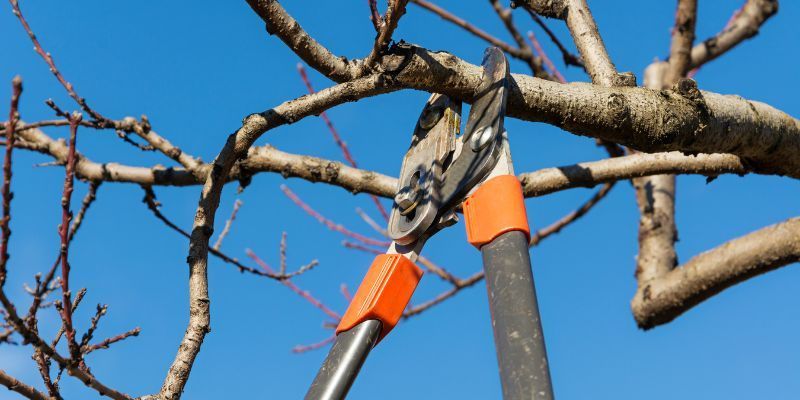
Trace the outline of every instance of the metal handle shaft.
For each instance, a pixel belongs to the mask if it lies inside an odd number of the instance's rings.
[[[381,331],[381,323],[376,320],[367,320],[344,332],[338,334],[335,342],[320,369],[306,395],[304,400],[339,400],[344,399],[369,353],[376,343]]]
[[[481,247],[491,310],[495,342],[501,378],[503,397],[506,400],[532,399],[537,400],[553,400],[553,394],[544,340],[532,274],[527,238],[523,232],[512,231],[503,234]]]

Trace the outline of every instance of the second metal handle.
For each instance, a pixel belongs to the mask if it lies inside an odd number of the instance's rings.
[[[481,247],[489,297],[497,356],[499,365],[504,400],[553,400],[553,394],[543,334],[535,291],[526,234],[519,231],[511,231],[503,234]]]

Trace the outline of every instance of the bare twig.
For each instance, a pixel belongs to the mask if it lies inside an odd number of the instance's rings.
[[[336,339],[336,335],[332,335],[327,338],[321,341],[307,345],[301,345],[295,346],[292,350],[292,352],[298,354],[319,349],[331,343]]]
[[[564,62],[567,66],[571,65],[579,67],[585,70],[585,67],[580,57],[573,54],[564,46],[555,34],[539,16],[529,8],[525,7],[525,9],[531,17],[546,33],[551,40],[557,47],[561,53]]]
[[[341,315],[334,311],[316,298],[309,292],[300,288],[289,279],[283,279],[281,283],[327,315],[337,321],[341,320]],[[246,248],[246,254],[267,273],[271,274],[275,274],[274,270],[251,250]]]
[[[98,343],[93,345],[89,345],[83,348],[84,355],[87,355],[94,351],[102,349],[108,349],[110,345],[119,342],[128,338],[138,336],[142,329],[138,327],[131,330],[115,336],[106,339]]]
[[[522,54],[524,59],[532,70],[534,76],[542,78],[547,78],[550,76],[544,70],[542,66],[542,59],[535,57],[532,50],[518,30],[513,22],[511,10],[504,7],[500,4],[499,0],[490,0],[490,3],[498,16],[504,24],[506,28],[518,46]]]
[[[338,232],[346,236],[368,245],[382,247],[384,248],[390,245],[390,241],[384,241],[368,237],[351,231],[340,224],[338,224],[325,217],[304,202],[292,191],[285,185],[281,185],[280,188],[287,197],[304,211],[332,231]]]
[[[220,233],[214,245],[212,249],[219,250],[221,246],[223,241],[230,231],[239,209],[243,203],[238,198],[234,203],[232,211],[230,217],[226,221],[223,229]]]
[[[69,242],[73,240],[75,235],[82,225],[84,219],[89,209],[96,199],[97,191],[102,183],[102,181],[90,181],[87,192],[82,201],[80,210],[79,211],[72,221],[69,234]]]
[[[6,125],[6,146],[3,167],[2,202],[2,218],[0,221],[0,233],[2,233],[2,238],[0,242],[0,290],[4,286],[7,274],[7,264],[10,257],[8,250],[9,239],[11,234],[10,225],[11,214],[10,207],[13,196],[11,192],[12,166],[12,154],[16,137],[15,132],[16,123],[19,118],[18,108],[19,100],[22,90],[22,79],[17,75],[12,81],[12,93],[9,114],[9,119]]]
[[[379,32],[381,27],[383,24],[383,19],[380,14],[377,8],[377,0],[367,0],[368,5],[370,10],[370,19],[376,32]]]
[[[74,88],[72,84],[67,81],[57,67],[51,54],[44,50],[35,34],[24,17],[21,11],[17,0],[9,0],[13,9],[13,13],[16,15],[24,29],[34,45],[34,50],[39,54],[49,67],[50,71],[64,88],[72,99],[94,120],[102,124],[108,120],[90,107],[84,98],[80,97]]]
[[[725,53],[729,50],[745,40],[751,38],[756,35],[763,24],[778,11],[778,0],[747,0],[742,8],[736,11],[723,29],[716,35],[693,47],[691,51],[691,68],[695,69]]]
[[[614,185],[613,181],[612,183],[607,183],[580,206],[575,210],[564,216],[557,221],[546,227],[538,230],[531,236],[530,242],[530,246],[537,246],[544,238],[557,233],[570,224],[584,215],[610,192]]]
[[[544,64],[549,70],[548,72],[555,77],[556,80],[561,83],[566,83],[566,80],[547,55],[546,53],[532,31],[528,31],[528,38],[533,46],[534,53],[542,60]]]
[[[411,0],[409,1],[439,16],[443,19],[456,25],[490,44],[499,48],[513,57],[524,60],[530,56],[523,51],[475,26],[467,21],[457,16],[437,5],[426,0]]]
[[[346,143],[342,139],[326,112],[322,112],[320,115],[346,160],[352,168],[359,168]],[[298,63],[297,67],[300,75],[309,93],[312,94],[316,92],[313,87],[304,67]],[[377,196],[371,194],[370,196],[377,209],[385,220],[388,221],[389,215]]]
[[[72,321],[72,308],[71,293],[69,288],[70,266],[68,257],[69,245],[69,236],[70,224],[72,217],[72,213],[70,208],[74,182],[76,158],[76,148],[78,124],[82,117],[80,113],[74,113],[69,119],[74,122],[70,124],[69,153],[67,161],[63,194],[61,199],[62,207],[62,215],[59,233],[61,240],[60,256],[61,260],[61,282],[63,301],[63,317],[65,333],[70,350],[71,357],[75,360],[82,364],[80,360],[80,349],[76,342],[75,333]]]
[[[211,247],[209,252],[223,261],[233,265],[238,268],[240,272],[245,272],[278,280],[285,280],[302,274],[312,269],[318,265],[317,260],[313,260],[309,263],[290,273],[284,274],[280,274],[266,273],[258,269],[243,264],[235,258],[231,257],[220,251]],[[143,201],[154,215],[158,219],[170,228],[185,237],[191,239],[191,235],[173,222],[162,213],[159,208],[160,204],[157,200],[154,192],[151,187],[143,186],[145,194]]]

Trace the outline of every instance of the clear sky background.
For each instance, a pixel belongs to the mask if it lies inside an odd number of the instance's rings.
[[[798,319],[800,269],[791,265],[725,291],[669,324],[645,333],[636,327],[628,305],[633,295],[638,216],[632,187],[624,181],[588,216],[531,251],[556,395],[560,399],[791,399],[800,391],[800,323]],[[264,110],[306,93],[295,67],[299,59],[276,38],[268,36],[261,21],[243,1],[130,1],[22,1],[27,18],[66,76],[97,110],[111,118],[148,114],[155,130],[189,153],[210,161],[245,115]],[[87,363],[104,383],[136,396],[158,391],[187,325],[187,241],[156,220],[141,201],[142,189],[131,184],[105,184],[71,250],[72,286],[90,289],[76,317],[78,329],[85,330],[97,302],[111,306],[95,337],[105,338],[140,325],[142,335],[90,356]],[[238,273],[233,267],[212,258],[209,273],[213,324],[185,391],[186,399],[250,398],[301,399],[328,349],[294,355],[291,347],[325,339],[331,332],[321,326],[326,316],[275,281]],[[485,290],[481,283],[430,311],[401,324],[372,354],[350,394],[352,399],[460,398],[496,399],[500,392]],[[373,256],[341,247],[342,236],[325,228],[294,205],[278,189],[283,182],[321,213],[363,234],[373,234],[353,210],[359,207],[380,218],[367,195],[354,196],[339,188],[261,173],[241,195],[233,184],[225,189],[216,225],[219,232],[236,198],[245,202],[223,250],[243,260],[248,247],[276,266],[281,231],[287,231],[290,269],[317,258],[321,266],[294,281],[340,312],[347,308],[338,285],[357,286]],[[678,178],[677,216],[680,238],[677,246],[681,261],[733,238],[797,215],[800,185],[793,179],[768,176],[724,176],[707,185],[704,177],[688,176]],[[783,0],[780,11],[756,37],[703,68],[696,77],[700,88],[762,101],[800,117],[797,74],[800,4]],[[21,151],[15,152],[12,254],[7,290],[27,303],[22,284],[49,267],[57,255],[62,167],[33,168],[49,158]],[[362,167],[395,176],[426,94],[408,90],[337,107],[328,112]],[[620,71],[632,71],[639,77],[653,59],[667,56],[675,2],[591,1],[592,8],[612,58]],[[54,117],[43,101],[51,97],[65,109],[77,109],[38,56],[6,3],[0,13],[0,111],[6,116],[11,77],[21,73],[26,84],[20,113],[27,122]],[[353,58],[366,55],[374,37],[365,0],[346,1],[285,1],[284,5],[310,33],[337,54]],[[517,172],[604,158],[592,141],[543,124],[507,121]],[[393,37],[434,49],[444,49],[477,64],[486,44],[413,4]],[[258,141],[291,152],[341,160],[341,155],[321,120],[313,117],[268,133]],[[113,133],[82,129],[78,149],[93,160],[146,166],[171,161],[157,154],[142,153],[121,142]],[[481,269],[480,254],[467,244],[460,224],[434,238],[424,253],[461,277]],[[591,189],[578,189],[526,201],[533,228],[549,224],[592,195]],[[188,230],[191,226],[200,188],[156,188],[164,213]],[[487,3],[438,0],[441,5],[501,38],[510,39]],[[706,38],[720,30],[742,1],[701,1],[697,37]],[[28,347],[3,346],[0,350],[0,367],[28,382],[40,385]],[[523,12],[514,12],[522,31],[533,29],[569,80],[588,80],[578,68],[564,69],[557,52]],[[433,275],[425,277],[412,302],[420,303],[447,288]],[[66,399],[97,396],[66,376],[62,383]],[[57,327],[54,311],[46,310],[42,329],[51,336]],[[574,49],[563,23],[550,20],[549,25]],[[310,75],[317,89],[333,84],[314,71]],[[527,66],[512,60],[513,72],[529,73]],[[67,129],[47,129],[51,136],[66,137]],[[82,198],[87,185],[79,183],[74,200]],[[14,398],[10,392],[0,391],[0,398]]]

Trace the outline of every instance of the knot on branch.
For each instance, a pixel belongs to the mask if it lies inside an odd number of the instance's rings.
[[[524,7],[544,17],[560,19],[565,19],[568,9],[567,5],[564,0],[512,0],[510,4],[511,8]]]
[[[637,86],[637,78],[633,72],[623,72],[615,75],[613,85],[621,87],[633,87]]]

